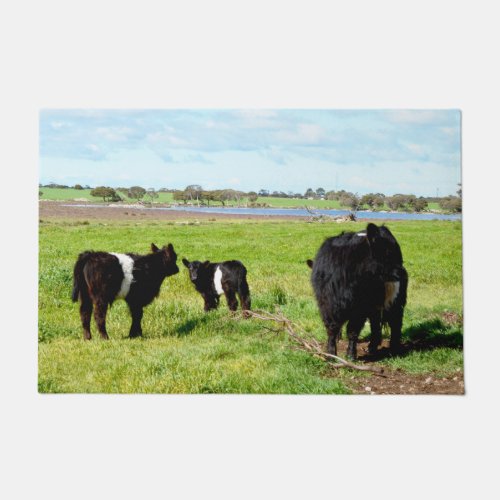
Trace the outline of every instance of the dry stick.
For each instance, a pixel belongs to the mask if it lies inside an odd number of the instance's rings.
[[[245,318],[252,317],[264,321],[272,321],[279,324],[288,334],[297,345],[298,349],[312,354],[326,361],[335,360],[338,362],[331,365],[334,368],[341,367],[345,367],[361,371],[369,371],[383,377],[383,368],[366,365],[358,365],[350,362],[338,356],[326,352],[322,350],[321,345],[316,339],[306,339],[297,332],[298,327],[287,318],[278,310],[278,314],[272,314],[268,312],[260,310],[244,311]],[[278,333],[278,330],[266,327],[266,330]]]

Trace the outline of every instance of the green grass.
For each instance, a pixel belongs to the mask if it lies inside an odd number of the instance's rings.
[[[198,225],[179,225],[172,222],[101,222],[49,221],[41,222],[39,241],[39,392],[172,393],[349,393],[345,375],[333,378],[323,362],[306,353],[293,351],[285,334],[274,335],[266,332],[258,320],[230,319],[223,297],[219,309],[208,314],[203,313],[201,298],[189,282],[187,270],[180,263],[180,258],[220,260],[235,258],[241,259],[247,267],[253,307],[270,311],[278,303],[284,314],[301,325],[305,331],[325,342],[326,337],[313,296],[309,280],[310,272],[304,260],[313,257],[324,238],[345,230],[360,230],[362,223],[335,225],[294,222],[249,221],[209,222]],[[462,314],[461,222],[400,221],[388,224],[401,244],[410,278],[409,295],[403,332],[406,340],[425,336],[437,343],[432,350],[416,350],[406,356],[388,359],[380,363],[412,373],[446,374],[463,366],[462,352],[456,340],[461,338],[461,327],[446,324],[441,318],[444,313]],[[78,254],[85,249],[146,253],[151,242],[158,244],[173,243],[178,254],[181,271],[164,282],[159,298],[146,308],[143,321],[144,338],[131,340],[127,338],[130,320],[125,303],[118,300],[108,313],[109,342],[101,341],[92,322],[93,341],[83,342],[77,304],[71,303],[72,268]],[[361,376],[356,371],[348,376]],[[362,335],[369,334],[366,326]]]

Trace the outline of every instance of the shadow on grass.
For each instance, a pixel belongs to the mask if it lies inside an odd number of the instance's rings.
[[[402,344],[400,352],[394,355],[387,346],[383,346],[374,354],[369,354],[359,355],[359,359],[365,361],[378,361],[392,356],[404,357],[410,354],[411,352],[432,350],[438,348],[444,348],[463,349],[463,336],[461,324],[450,324],[444,323],[440,318],[434,318],[414,325],[404,330],[402,336]],[[368,342],[368,338],[362,342]]]
[[[193,330],[199,326],[204,325],[207,321],[209,315],[205,314],[204,315],[189,319],[185,321],[177,327],[175,331],[178,336],[182,337],[190,334]]]

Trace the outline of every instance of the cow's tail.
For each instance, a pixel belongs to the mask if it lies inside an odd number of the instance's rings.
[[[73,302],[77,302],[81,294],[87,295],[87,287],[83,271],[88,259],[90,252],[82,252],[79,256],[75,264],[73,274],[73,288],[71,298]]]

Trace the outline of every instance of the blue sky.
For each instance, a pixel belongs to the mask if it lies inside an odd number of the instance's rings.
[[[307,188],[342,189],[360,194],[379,192],[386,194],[404,193],[428,196],[454,194],[461,179],[460,111],[454,110],[201,110],[43,110],[40,114],[40,183],[49,183],[121,186],[141,185],[146,188],[183,188],[190,184],[201,184],[205,189],[232,188],[246,191],[263,189],[304,193]]]

